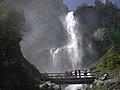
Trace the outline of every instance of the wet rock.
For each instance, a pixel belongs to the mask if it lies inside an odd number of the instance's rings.
[[[115,78],[106,80],[99,80],[101,79],[95,80],[95,81],[93,85],[91,86],[93,87],[88,86],[90,87],[88,88],[92,88],[96,86],[99,87],[107,87],[107,90],[120,90],[120,77]]]
[[[44,84],[39,85],[39,88],[43,90],[59,90],[59,86],[55,84],[48,81],[46,82],[42,83]]]
[[[105,84],[104,83],[104,81],[98,80],[96,84],[97,86]]]
[[[93,35],[95,39],[95,40],[99,41],[103,41],[105,38],[105,33],[106,35],[105,28],[101,28],[103,29],[99,29],[96,31],[95,32]]]
[[[117,78],[106,80],[108,81],[105,81],[104,85],[107,86],[108,90],[120,90],[120,77],[117,77]]]

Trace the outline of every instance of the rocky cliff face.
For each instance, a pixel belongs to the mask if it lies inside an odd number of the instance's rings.
[[[24,33],[23,37],[23,41],[21,43],[22,50],[23,54],[26,58],[28,60],[32,63],[37,66],[39,70],[43,71],[47,71],[48,67],[47,67],[49,62],[51,62],[50,59],[50,52],[49,52],[51,48],[54,48],[63,46],[65,42],[66,37],[62,23],[62,16],[64,16],[68,11],[65,5],[64,5],[62,0],[35,0],[26,5],[24,2],[25,9],[26,25],[26,29],[31,30],[25,33]]]
[[[120,90],[120,77],[116,77],[116,78],[105,80],[95,80],[94,84],[91,86],[87,87],[87,90]]]
[[[22,9],[12,4],[7,2],[2,2],[4,3],[0,3],[0,89],[3,90],[39,90],[39,82],[41,78],[42,80],[40,72],[24,58],[20,50],[20,46],[19,44],[22,38],[21,39],[21,34],[19,33],[23,28],[24,21],[24,17]]]
[[[83,7],[78,7],[74,14],[77,18],[79,23],[79,30],[82,36],[83,40],[83,41],[82,45],[84,54],[82,66],[84,68],[88,67],[97,61],[99,57],[98,52],[97,53],[96,48],[93,42],[93,33],[99,28],[100,24],[100,16],[97,10],[92,6],[87,6]]]

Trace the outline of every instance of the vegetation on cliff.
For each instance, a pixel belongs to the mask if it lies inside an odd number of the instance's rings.
[[[24,17],[24,13],[22,9],[10,3],[4,2],[2,3],[0,3],[0,89],[3,90],[39,90],[39,85],[41,76],[38,70],[32,65],[28,62],[26,60],[22,55],[21,50],[20,52],[20,47],[19,43],[20,43],[22,37],[21,32],[23,29],[24,31],[24,21],[25,21]]]
[[[96,71],[102,73],[101,75],[106,72],[106,73],[109,72],[112,74],[111,71],[113,71],[116,76],[117,73],[117,76],[119,72],[115,73],[115,71],[119,70],[120,66],[120,9],[118,7],[108,0],[104,3],[98,0],[95,0],[95,6],[88,6],[85,4],[81,6],[79,6],[75,13],[75,15],[79,18],[80,22],[81,22],[86,25],[86,31],[85,31],[82,33],[86,32],[91,33],[91,39],[96,47],[98,52],[99,52],[101,60],[96,64],[96,67],[94,67],[94,71]],[[88,16],[90,13],[92,20],[88,17],[86,20],[85,14],[84,16],[85,12]],[[94,33],[97,32],[98,29],[99,33],[95,35],[97,36],[97,37],[94,37]],[[94,20],[96,23],[97,24],[87,24],[89,21],[89,23],[93,23]],[[96,18],[96,16],[98,21],[96,21],[93,19]],[[100,37],[97,39],[98,35]],[[98,39],[101,38],[102,38],[102,40]],[[103,35],[99,35],[100,34],[104,34]],[[92,15],[91,13],[92,11]],[[90,19],[90,21],[88,20]]]
[[[100,56],[98,57],[100,58],[97,63],[93,66],[92,65],[91,71],[95,72],[97,76],[102,76],[106,73],[108,74],[108,78],[118,77],[120,74],[120,9],[118,7],[108,0],[104,3],[103,3],[99,0],[95,0],[95,6],[87,6],[87,4],[82,4],[82,6],[79,6],[77,10],[76,9],[75,14],[78,18],[80,23],[84,25],[82,26],[81,26],[84,31],[83,33],[91,35],[90,37],[94,44],[96,48],[99,53]],[[96,86],[94,85],[92,89],[89,90],[108,90],[106,86]],[[87,17],[86,15],[91,15],[91,17],[89,16]],[[87,36],[89,35],[84,35]]]
[[[103,41],[97,41],[95,40],[96,45],[97,45],[99,50],[101,51],[103,56],[102,57],[98,63],[96,65],[93,71],[97,71],[98,72],[100,76],[104,74],[104,73],[108,73],[110,79],[111,78],[117,76],[120,74],[120,9],[116,7],[118,6],[112,4],[109,0],[107,0],[106,3],[101,6],[95,6],[99,12],[101,17],[101,28],[105,28],[105,32],[106,32],[104,36],[105,37]],[[99,0],[95,0],[97,1]]]
[[[28,62],[26,60],[22,55],[19,44],[22,38],[22,36],[21,32],[24,31],[24,22],[25,24],[24,11],[20,8],[10,3],[5,2],[1,2],[3,3],[0,3],[0,89],[5,90],[39,90],[39,86],[42,82],[41,79],[42,79],[41,75],[37,69],[32,65]],[[105,74],[106,73],[108,74],[110,79],[111,78],[116,77],[120,75],[120,10],[117,6],[113,4],[108,0],[106,0],[105,4],[98,0],[95,0],[95,6],[88,6],[85,3],[80,6],[75,12],[75,14],[78,18],[82,24],[81,24],[84,31],[84,32],[81,33],[85,36],[83,37],[90,36],[90,38],[94,43],[94,45],[97,49],[100,55],[99,58],[101,59],[90,69],[94,72],[96,72],[97,76],[101,76]],[[100,33],[100,31],[104,32],[99,34],[105,34],[103,35],[99,35],[105,38],[100,39],[95,37],[94,35],[95,31],[97,33],[98,28]],[[95,86],[93,90],[100,90],[98,89],[106,90],[107,87],[101,86]],[[51,90],[54,88],[48,88],[45,84],[44,90]],[[92,20],[88,20],[91,18],[92,16]],[[87,16],[84,15],[87,14]],[[44,87],[44,82],[43,85]]]

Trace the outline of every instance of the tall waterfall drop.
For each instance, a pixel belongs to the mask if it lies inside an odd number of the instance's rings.
[[[69,58],[68,62],[72,63],[71,64],[72,69],[74,70],[80,68],[81,68],[78,63],[80,63],[82,60],[83,55],[82,44],[82,38],[79,32],[78,31],[78,24],[77,20],[74,16],[74,13],[73,12],[69,12],[66,16],[65,19],[64,23],[63,23],[68,37],[67,42],[68,43],[64,46],[59,48],[55,48],[51,49],[50,54],[51,52],[52,58],[53,70],[55,70],[55,68],[60,68],[57,66],[57,62],[60,60],[61,56],[60,58],[60,53],[65,52],[68,54],[68,60]],[[69,86],[64,89],[67,90],[76,90],[78,88],[82,88],[82,85],[69,85]]]
[[[78,27],[77,23],[78,25],[77,20],[74,16],[74,13],[73,12],[69,12],[66,17],[66,23],[65,27],[66,25],[66,29],[68,36],[68,42],[66,46],[67,50],[69,54],[69,59],[72,65],[72,68],[75,69],[77,68],[77,63],[81,61],[82,59],[83,53],[82,52],[82,48],[80,44],[80,47],[78,47],[78,43],[81,44],[81,42],[79,42],[83,40],[82,39],[78,33]]]
[[[51,49],[50,54],[51,52],[52,59],[53,69],[57,67],[57,63],[58,63],[61,57],[60,58],[60,53],[65,52],[67,53],[68,58],[68,62],[72,63],[71,64],[71,68],[74,70],[78,68],[80,68],[80,66],[78,66],[78,63],[80,63],[82,59],[83,53],[82,48],[82,44],[81,46],[82,42],[82,38],[79,32],[78,31],[78,25],[77,20],[74,16],[74,13],[72,12],[68,12],[68,13],[65,18],[65,20],[63,24],[65,28],[67,36],[68,36],[67,43],[65,46],[59,48],[55,48]]]

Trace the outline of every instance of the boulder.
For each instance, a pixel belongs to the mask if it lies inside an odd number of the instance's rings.
[[[103,29],[99,29],[96,31],[95,32],[93,35],[95,39],[95,40],[100,41],[104,41],[106,32],[105,33],[105,28],[101,28]]]
[[[107,86],[108,90],[120,90],[120,77],[117,77],[117,78],[106,80],[108,81],[105,81],[104,85]]]
[[[39,88],[43,90],[59,90],[59,86],[55,84],[50,82],[51,81],[47,81],[47,82],[42,83],[44,84],[39,85]]]

